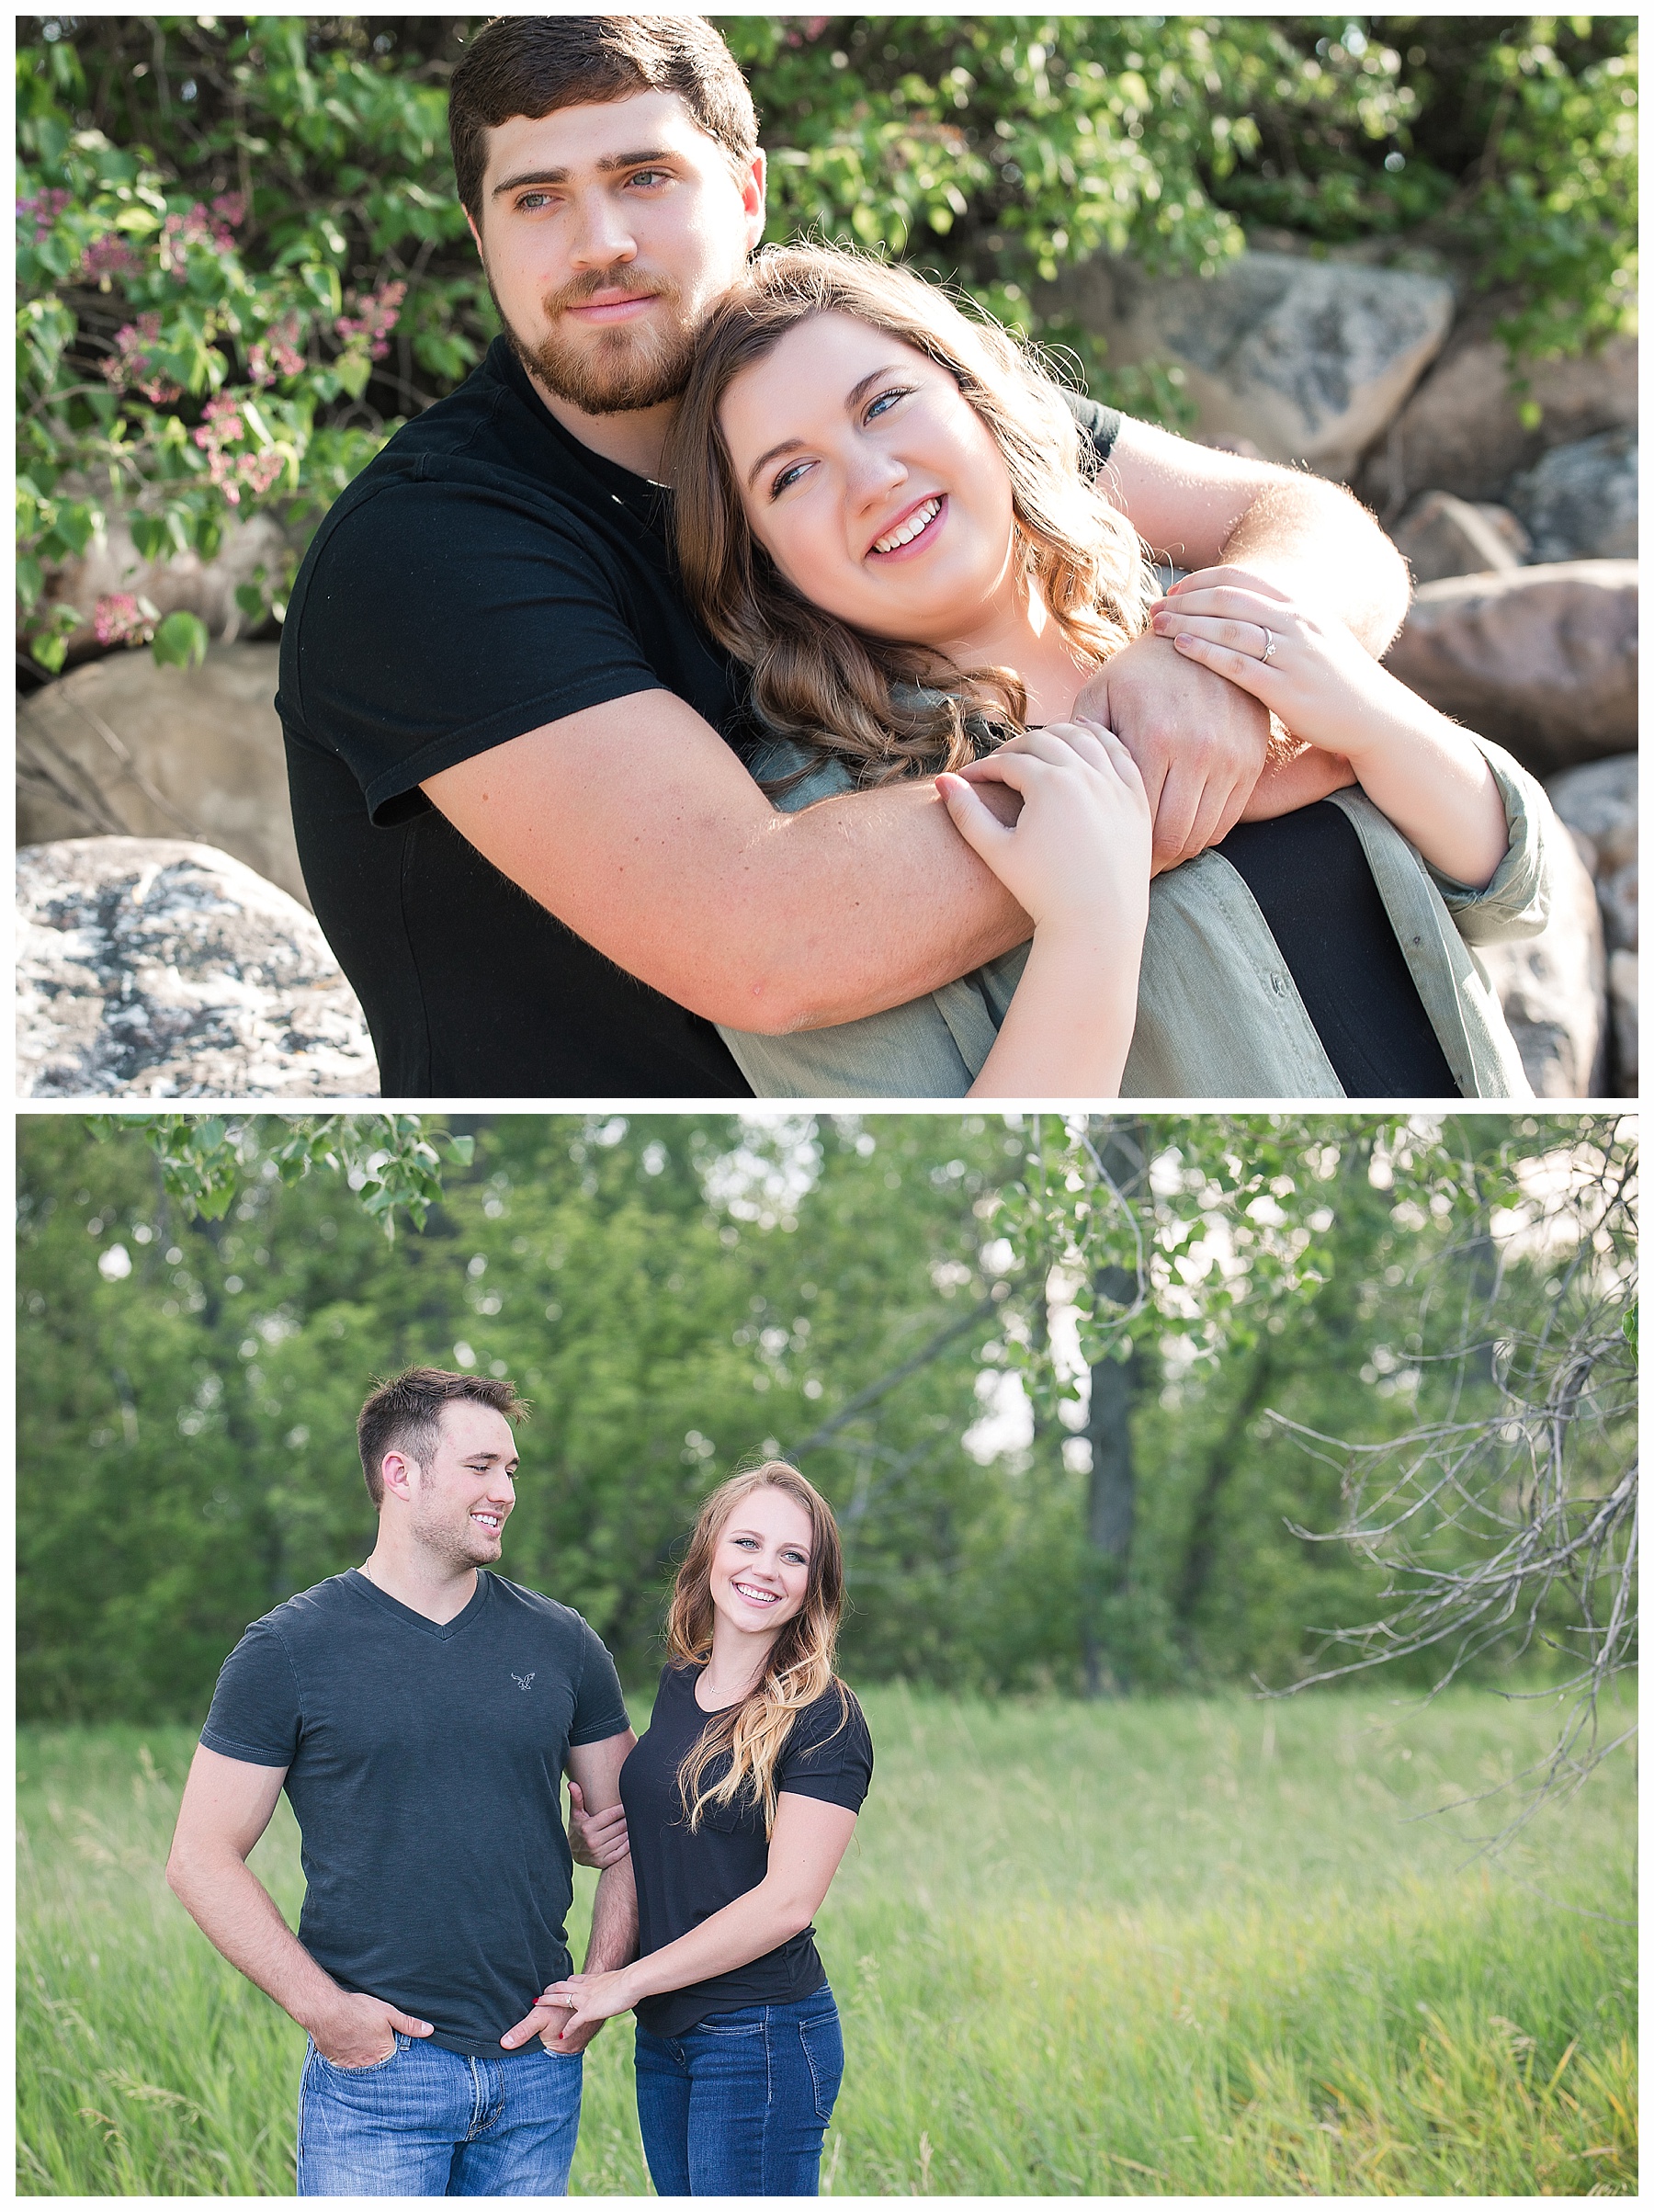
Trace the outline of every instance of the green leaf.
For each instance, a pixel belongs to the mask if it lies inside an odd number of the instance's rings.
[[[178,608],[165,617],[156,629],[152,647],[154,660],[161,665],[173,665],[187,669],[198,666],[205,660],[209,643],[207,625],[196,614]]]

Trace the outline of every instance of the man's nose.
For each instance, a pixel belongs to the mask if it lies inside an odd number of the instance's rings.
[[[624,211],[606,190],[583,196],[576,203],[570,257],[572,266],[583,268],[604,267],[635,259],[636,243]]]

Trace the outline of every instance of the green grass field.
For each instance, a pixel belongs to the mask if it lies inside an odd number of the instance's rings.
[[[848,2066],[822,2175],[834,2194],[1632,2194],[1636,2179],[1634,1770],[1623,1756],[1491,1866],[1472,1855],[1490,1809],[1416,1819],[1524,1767],[1543,1745],[1555,1708],[1460,1693],[1424,1711],[1365,1694],[1263,1707],[1239,1699],[1108,1705],[953,1703],[892,1687],[866,1696],[879,1759],[874,1792],[820,1923],[820,1941],[844,2017]],[[289,2194],[301,2033],[213,1953],[166,1890],[160,1872],[192,1741],[185,1730],[22,1730],[18,1798],[18,2187],[20,2194]],[[575,2194],[647,2194],[630,2091],[629,2023],[614,2024],[589,2057]],[[284,1802],[253,1864],[293,1920],[301,1896],[296,1834]],[[592,1877],[580,1875],[575,1920],[583,1937]],[[441,1868],[416,1876],[439,1910]]]

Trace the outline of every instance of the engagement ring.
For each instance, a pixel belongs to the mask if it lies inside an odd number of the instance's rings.
[[[1272,658],[1274,650],[1275,641],[1274,633],[1265,626],[1264,632],[1266,643],[1261,658],[1263,663],[1268,663]]]

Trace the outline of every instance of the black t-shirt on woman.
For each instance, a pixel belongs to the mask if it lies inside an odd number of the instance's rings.
[[[678,1768],[711,1718],[697,1704],[695,1689],[701,1670],[667,1666],[663,1673],[649,1729],[628,1758],[619,1775],[639,1902],[640,1957],[660,1950],[760,1884],[768,1871],[768,1846],[760,1809],[746,1791],[731,1805],[706,1805],[698,1830],[689,1832],[677,1779]],[[867,1792],[874,1761],[870,1735],[856,1699],[833,1688],[797,1714],[775,1770],[777,1792],[810,1797],[858,1810]],[[664,2037],[683,2035],[707,2016],[758,2004],[793,2002],[818,1991],[826,1979],[810,1927],[776,1949],[728,1973],[640,2001],[635,2014],[645,2030]],[[704,1781],[714,1784],[729,1770],[727,1756],[709,1767]]]

